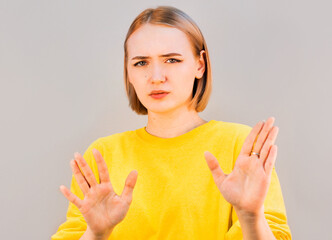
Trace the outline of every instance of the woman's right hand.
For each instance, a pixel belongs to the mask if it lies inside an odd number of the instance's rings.
[[[75,158],[71,162],[72,171],[78,184],[84,195],[84,199],[82,200],[72,193],[69,189],[62,185],[60,189],[64,196],[80,210],[88,226],[87,232],[95,238],[107,239],[116,225],[123,220],[127,213],[131,204],[133,191],[137,178],[137,171],[135,170],[129,173],[122,193],[120,196],[115,193],[111,184],[108,171],[107,166],[101,154],[98,150],[94,149],[92,151],[96,161],[99,173],[100,183],[97,183],[95,176],[89,166],[84,159],[79,153],[75,153]]]

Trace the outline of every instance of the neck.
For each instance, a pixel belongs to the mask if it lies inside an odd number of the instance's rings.
[[[179,136],[207,122],[201,118],[195,110],[184,111],[182,109],[178,111],[170,113],[164,113],[148,112],[148,122],[146,127],[146,131],[150,134],[158,137],[165,138],[171,138]]]

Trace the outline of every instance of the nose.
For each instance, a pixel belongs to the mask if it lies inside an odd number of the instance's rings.
[[[165,82],[166,78],[164,73],[164,69],[158,64],[153,64],[151,68],[151,82],[154,83],[161,83]]]

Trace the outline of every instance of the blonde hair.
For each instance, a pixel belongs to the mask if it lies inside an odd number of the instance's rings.
[[[128,59],[127,42],[132,33],[145,24],[150,23],[148,24],[165,25],[179,29],[187,35],[192,45],[194,55],[200,57],[201,50],[206,51],[203,55],[205,64],[205,71],[201,79],[195,78],[193,89],[192,98],[188,108],[194,108],[198,113],[204,110],[211,94],[212,86],[212,80],[210,62],[207,46],[204,38],[200,30],[196,24],[187,14],[176,8],[168,6],[160,6],[154,9],[150,7],[139,14],[132,23],[127,33],[124,45],[124,78],[126,91],[129,101],[129,106],[138,114],[143,115],[147,115],[147,110],[139,100],[133,86],[129,81],[128,77],[127,66]]]

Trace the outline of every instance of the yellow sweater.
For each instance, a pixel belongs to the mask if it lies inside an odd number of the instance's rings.
[[[181,239],[200,240],[217,240],[229,239],[233,240],[242,239],[241,229],[236,214],[232,207],[222,196],[214,182],[213,178],[204,158],[204,151],[210,151],[219,161],[221,167],[225,173],[231,173],[244,141],[251,129],[248,125],[212,120],[180,136],[166,139],[157,137],[147,133],[144,127],[136,130],[119,133],[97,139],[88,148],[84,154],[85,158],[98,179],[98,170],[91,151],[94,147],[101,152],[108,166],[111,182],[116,193],[120,195],[123,189],[126,177],[135,168],[138,172],[138,177],[133,194],[133,200],[125,219],[117,225],[108,240],[129,240],[133,239],[142,240],[166,239],[173,240]],[[272,175],[271,184],[264,205],[266,218],[273,232],[277,239],[291,239],[290,229],[287,224],[286,212],[278,178],[274,168]],[[61,239],[79,239],[83,234],[86,228],[85,220],[77,208],[70,202],[67,214],[67,221],[60,226],[56,234],[52,236],[52,240]],[[84,196],[73,177],[71,185],[72,192],[81,198]]]

